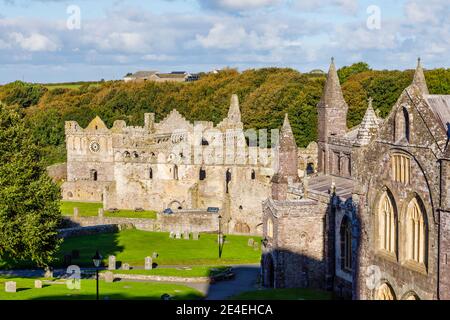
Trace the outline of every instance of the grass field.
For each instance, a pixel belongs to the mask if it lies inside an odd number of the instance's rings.
[[[291,289],[265,289],[246,292],[240,294],[232,297],[231,296],[230,300],[328,300],[332,299],[332,294],[328,292],[309,289],[297,288],[293,288]]]
[[[150,256],[156,251],[160,256],[152,261],[160,265],[204,265],[208,266],[247,263],[259,263],[261,251],[248,246],[247,242],[250,237],[246,236],[227,235],[221,259],[218,258],[217,234],[201,234],[199,240],[170,239],[168,233],[150,232],[135,230],[125,230],[118,233],[109,233],[69,238],[65,239],[61,247],[59,256],[61,260],[64,254],[71,253],[73,249],[80,251],[80,259],[72,259],[72,263],[82,266],[92,266],[92,257],[98,248],[106,265],[109,255],[115,255],[118,267],[121,263],[128,263],[132,266],[143,266],[145,257]],[[253,237],[257,242],[261,239],[257,237]]]
[[[95,280],[91,280],[81,279],[81,285],[80,290],[71,290],[64,284],[44,284],[42,289],[34,289],[34,283],[35,279],[25,278],[0,278],[0,300],[91,300],[96,299],[96,284]],[[100,281],[99,285],[100,299],[118,300],[119,299],[154,300],[159,300],[161,296],[166,293],[170,295],[176,300],[191,300],[203,298],[203,295],[198,291],[192,288],[185,286],[173,284],[134,282],[124,282],[120,281],[111,283]],[[17,293],[6,293],[3,289],[6,281],[17,281]]]
[[[98,216],[98,209],[103,207],[103,203],[91,202],[79,202],[65,201],[61,201],[61,211],[64,216],[72,216],[74,207],[77,207],[79,210],[79,215],[82,217],[89,217]],[[150,211],[136,212],[133,210],[121,210],[115,213],[109,212],[105,210],[104,215],[106,217],[112,217],[135,218],[141,218],[156,219],[156,211]]]
[[[97,87],[101,85],[101,84],[96,82],[92,82],[90,83],[63,83],[47,84],[43,85],[49,90],[60,89],[78,89],[83,86],[85,85],[89,85],[89,87]]]
[[[148,275],[168,276],[187,277],[208,277],[213,276],[226,270],[229,267],[223,266],[193,266],[188,269],[182,268],[158,268],[150,270],[139,269],[123,270],[117,270],[113,273],[120,274]]]

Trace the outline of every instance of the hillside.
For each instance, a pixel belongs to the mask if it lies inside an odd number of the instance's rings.
[[[126,120],[129,125],[142,125],[144,112],[155,112],[157,121],[164,118],[174,107],[189,120],[208,120],[218,123],[227,115],[230,97],[234,93],[238,94],[241,104],[242,119],[246,128],[276,128],[280,126],[285,112],[289,113],[292,127],[299,146],[305,146],[316,139],[316,106],[320,98],[325,79],[322,75],[303,74],[291,69],[267,68],[256,70],[248,70],[241,73],[234,70],[229,70],[214,74],[204,75],[199,81],[191,83],[158,83],[150,82],[140,83],[106,82],[93,85],[87,84],[72,88],[57,87],[50,90],[46,86],[16,82],[0,87],[0,101],[10,105],[18,105],[23,111],[32,131],[35,142],[41,147],[43,159],[47,165],[65,160],[64,131],[64,120],[77,120],[81,126],[85,126],[98,114],[109,127],[118,119]],[[364,114],[369,96],[374,99],[374,106],[381,116],[386,116],[404,88],[411,83],[414,71],[371,71],[366,64],[359,63],[339,70],[344,95],[349,105],[348,126],[352,127],[360,122]],[[450,69],[436,69],[425,72],[431,94],[450,94]]]

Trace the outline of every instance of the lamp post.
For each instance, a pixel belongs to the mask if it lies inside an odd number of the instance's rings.
[[[218,227],[218,245],[219,255],[219,259],[221,258],[222,250],[222,245],[223,239],[221,229],[221,221],[222,217],[220,214],[218,217],[219,224]]]
[[[97,249],[96,253],[92,259],[95,267],[96,267],[96,300],[99,300],[99,274],[98,269],[100,265],[102,258]]]

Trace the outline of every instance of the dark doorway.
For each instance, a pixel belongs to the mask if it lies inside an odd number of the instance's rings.
[[[264,286],[271,288],[274,288],[274,266],[273,259],[271,254],[267,254],[265,259],[264,268],[265,273],[264,282]]]

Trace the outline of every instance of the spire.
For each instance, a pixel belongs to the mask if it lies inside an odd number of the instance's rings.
[[[367,145],[370,141],[372,137],[377,131],[379,127],[380,121],[375,112],[372,105],[373,99],[369,97],[368,103],[368,107],[358,130],[356,143],[359,145]]]
[[[276,164],[275,169],[276,173],[272,178],[272,198],[275,200],[286,200],[288,192],[288,185],[299,183],[300,179],[298,176],[298,151],[289,121],[287,113],[285,116],[283,125],[280,132],[280,137],[279,146],[277,147]]]
[[[284,150],[288,149],[293,148],[297,149],[297,146],[295,140],[289,120],[288,115],[286,112],[285,116],[282,128],[281,127],[280,138],[280,148]]]
[[[429,91],[427,86],[423,68],[422,68],[420,56],[418,59],[417,68],[416,68],[414,76],[413,81],[412,83],[418,87],[420,87],[419,88],[423,94],[429,94]]]
[[[323,93],[320,101],[319,106],[325,107],[338,106],[342,105],[348,108],[343,96],[341,88],[339,79],[333,57],[332,57]]]
[[[241,122],[241,116],[239,104],[239,100],[237,95],[235,94],[233,94],[231,98],[230,108],[229,109],[228,116],[229,120],[233,121],[234,122]]]

